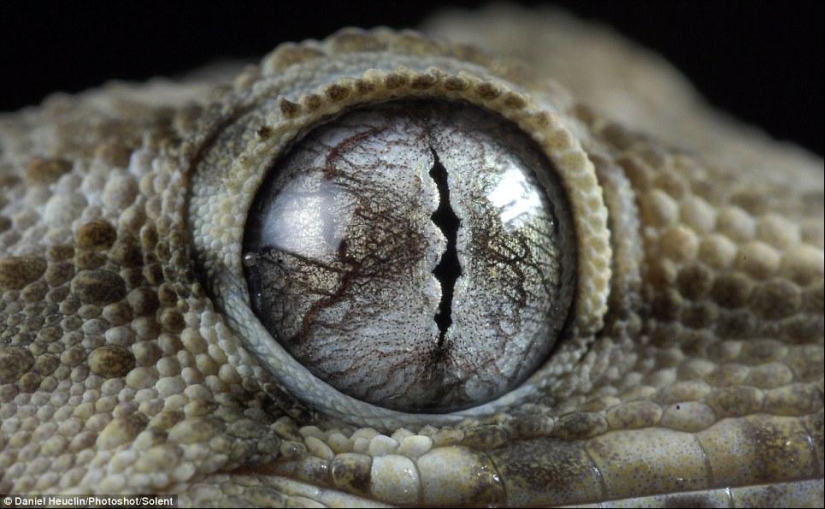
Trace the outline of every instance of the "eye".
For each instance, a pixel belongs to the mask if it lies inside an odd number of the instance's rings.
[[[564,326],[570,307],[575,279],[575,249],[568,206],[550,163],[516,126],[472,106],[430,101],[407,101],[374,106],[350,112],[310,132],[273,166],[255,199],[247,221],[244,245],[244,265],[254,312],[276,340],[314,374],[342,392],[372,404],[403,411],[445,412],[478,405],[504,394],[529,376],[546,358]]]
[[[385,428],[457,422],[469,416],[489,415],[549,395],[560,400],[566,396],[606,312],[611,258],[606,209],[594,167],[578,141],[586,130],[569,110],[575,106],[553,89],[522,81],[521,74],[465,48],[440,45],[414,34],[378,30],[372,32],[344,31],[325,41],[281,46],[258,67],[250,69],[203,118],[199,134],[182,148],[191,156],[189,219],[196,273],[231,331],[257,359],[259,371],[244,374],[278,386],[325,415],[358,425]],[[522,93],[539,88],[549,95]]]

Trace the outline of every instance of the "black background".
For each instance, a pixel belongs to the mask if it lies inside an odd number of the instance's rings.
[[[222,58],[258,58],[282,41],[322,38],[344,25],[413,27],[440,5],[479,6],[486,2],[443,2],[342,1],[298,0],[294,2],[94,2],[84,1],[56,3],[0,1],[0,112],[38,103],[53,90],[73,92],[96,86],[109,79],[143,80],[151,76],[176,74]],[[822,155],[823,147],[823,1],[750,1],[704,2],[605,1],[591,2],[562,0],[555,3],[584,18],[600,20],[642,44],[657,50],[686,73],[712,103],[751,123],[759,125],[778,138],[792,140]],[[535,5],[539,2],[521,1],[525,5]]]

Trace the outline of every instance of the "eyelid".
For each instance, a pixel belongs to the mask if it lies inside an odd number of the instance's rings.
[[[422,422],[437,423],[453,422],[461,415],[485,414],[502,409],[530,395],[532,384],[571,369],[571,360],[580,356],[601,326],[609,291],[611,256],[606,209],[594,167],[573,133],[577,121],[553,105],[552,95],[531,93],[531,82],[509,72],[507,66],[487,60],[465,48],[429,43],[419,36],[380,30],[371,32],[345,31],[324,41],[282,46],[265,59],[260,69],[247,71],[220,103],[215,105],[189,148],[202,154],[192,171],[189,222],[199,274],[204,274],[204,283],[238,335],[289,391],[329,414],[360,425],[389,426]],[[271,164],[310,128],[356,106],[410,98],[428,98],[467,102],[510,120],[531,136],[553,163],[570,202],[578,246],[578,278],[570,337],[564,346],[520,388],[486,405],[451,415],[430,416],[406,414],[383,409],[344,396],[310,374],[273,341],[251,310],[241,262],[241,246],[246,218],[255,194]]]

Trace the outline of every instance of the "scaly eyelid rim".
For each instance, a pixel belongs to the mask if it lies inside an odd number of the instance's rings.
[[[288,390],[330,414],[356,424],[388,427],[429,422],[450,423],[464,416],[494,413],[526,399],[532,391],[533,382],[561,369],[550,360],[517,389],[492,402],[454,414],[418,415],[395,412],[347,397],[316,378],[294,360],[274,341],[252,312],[241,263],[241,248],[246,218],[258,188],[274,159],[312,126],[346,110],[388,101],[426,98],[467,102],[506,118],[530,135],[553,163],[570,204],[577,244],[577,286],[573,312],[572,336],[579,338],[591,337],[601,328],[609,291],[612,252],[607,225],[607,211],[594,167],[577,140],[565,126],[564,115],[554,111],[551,104],[537,104],[516,85],[485,72],[479,65],[444,58],[427,60],[428,66],[418,71],[408,66],[379,70],[386,62],[379,53],[351,54],[336,60],[337,70],[330,81],[319,79],[327,59],[314,59],[301,66],[292,66],[290,76],[274,75],[250,84],[245,96],[231,98],[225,103],[236,107],[224,106],[220,131],[200,136],[206,145],[197,152],[203,154],[193,171],[189,222],[198,266],[205,271],[207,284],[216,302],[245,343]],[[348,76],[342,61],[353,60]],[[416,59],[399,59],[413,65]]]

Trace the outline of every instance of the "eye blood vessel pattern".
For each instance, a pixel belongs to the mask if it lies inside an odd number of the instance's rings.
[[[529,67],[488,58],[471,47],[434,41],[412,32],[343,31],[322,42],[283,45],[241,75],[106,87],[75,96],[55,95],[38,107],[0,117],[0,493],[177,493],[184,505],[551,505],[618,501],[634,505],[823,505],[823,160],[779,144],[708,109],[673,70],[614,35],[558,14],[499,9],[435,19],[426,29],[521,57]],[[503,401],[454,414],[416,416],[368,408],[342,397],[278,353],[250,309],[240,260],[245,218],[271,159],[308,128],[352,106],[412,98],[463,101],[505,117],[530,136],[551,159],[571,205],[571,221],[575,225],[577,277],[568,332],[546,364]]]
[[[558,185],[543,190],[536,178],[554,171],[526,136],[515,136],[519,128],[475,109],[440,102],[398,102],[361,108],[335,119],[305,136],[272,169],[258,192],[245,228],[245,259],[254,312],[273,337],[310,371],[342,392],[363,401],[398,410],[448,412],[482,404],[511,390],[543,363],[567,317],[572,297],[572,263],[561,263],[560,253],[576,249],[569,228],[555,226],[569,214]],[[551,201],[560,215],[552,216]]]

